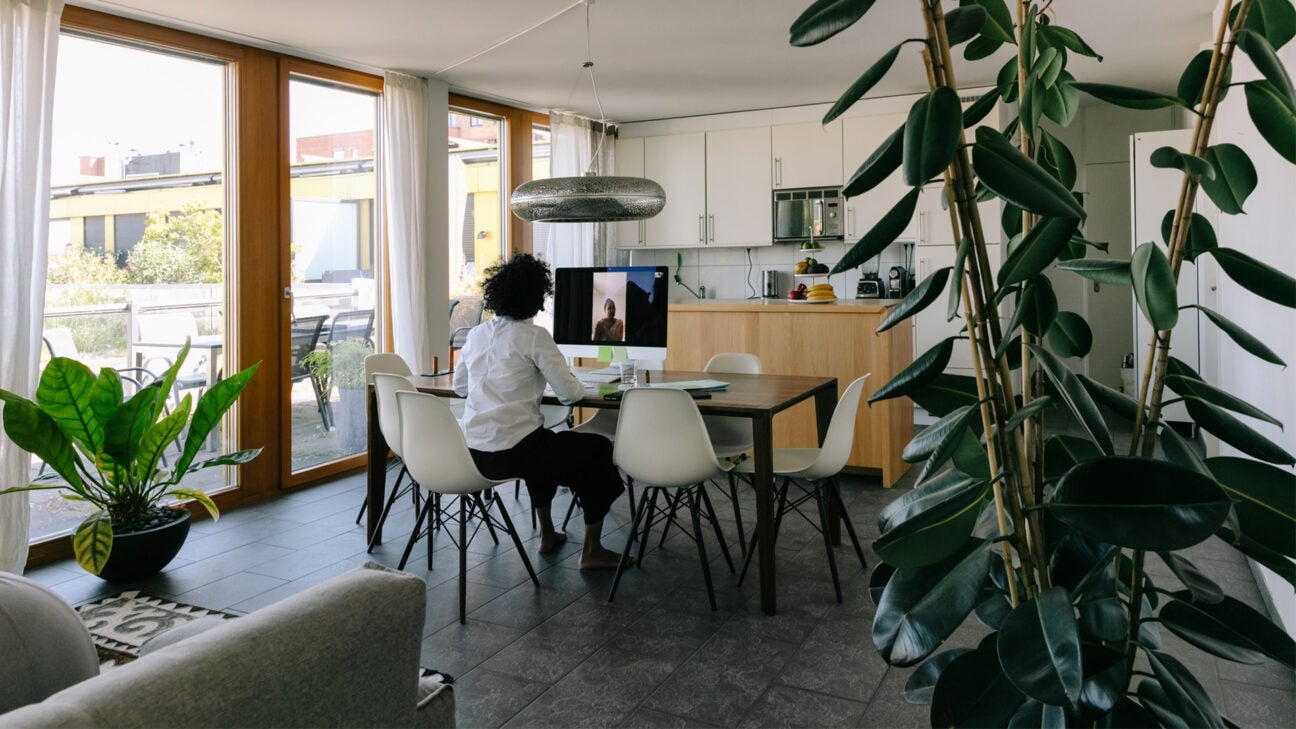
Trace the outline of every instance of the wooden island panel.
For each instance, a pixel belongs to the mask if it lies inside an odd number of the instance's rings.
[[[869,405],[866,399],[912,361],[912,328],[904,323],[879,335],[874,332],[893,301],[848,300],[822,305],[793,304],[777,301],[722,301],[670,305],[667,370],[701,370],[712,355],[722,352],[751,352],[760,356],[765,373],[837,377],[839,397],[855,378],[870,372],[857,418],[855,443],[847,466],[854,470],[880,472],[885,487],[890,487],[908,468],[900,454],[913,435],[913,406],[909,398],[897,398]],[[817,433],[813,404],[806,401],[774,417],[774,447],[816,447]]]

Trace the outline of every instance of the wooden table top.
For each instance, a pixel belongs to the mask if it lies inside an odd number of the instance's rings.
[[[702,414],[753,416],[780,412],[828,388],[837,388],[836,378],[811,376],[769,375],[748,375],[729,373],[648,370],[650,383],[712,379],[729,382],[727,390],[710,392],[711,397],[695,400]],[[414,376],[409,379],[419,391],[440,396],[454,396],[452,374],[434,376]],[[587,387],[587,396],[572,406],[594,408],[618,408],[619,401],[604,399],[602,395]],[[559,403],[555,397],[545,396],[544,403]],[[594,369],[577,367],[573,370],[579,372]],[[605,388],[614,389],[618,383],[609,383]]]

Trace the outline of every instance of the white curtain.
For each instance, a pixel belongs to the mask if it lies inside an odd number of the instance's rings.
[[[447,133],[448,87],[442,83],[388,71],[385,76],[382,174],[388,229],[393,337],[396,353],[404,357],[417,372],[433,372],[434,357],[445,354],[448,337],[448,260],[445,236],[448,230]]]
[[[548,261],[552,267],[618,265],[610,223],[548,224]],[[586,118],[550,112],[551,144],[550,177],[580,177],[591,169],[590,160],[594,157],[601,133],[594,130],[598,123]],[[606,135],[593,171],[602,176],[615,175],[615,135]]]
[[[62,0],[0,0],[0,271],[4,271],[4,284],[0,288],[0,387],[31,398],[36,388],[45,295],[53,96]],[[28,493],[0,496],[0,570],[21,573],[28,555],[29,499]],[[0,488],[28,483],[30,456],[14,446],[7,438],[0,438]]]

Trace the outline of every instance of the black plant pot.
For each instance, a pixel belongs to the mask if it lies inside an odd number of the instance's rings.
[[[122,533],[115,531],[109,559],[98,576],[108,582],[129,582],[153,576],[166,567],[182,548],[190,528],[191,516],[186,509],[175,510],[176,517],[173,521],[142,531]]]

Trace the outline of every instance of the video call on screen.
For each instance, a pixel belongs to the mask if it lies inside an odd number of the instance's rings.
[[[664,347],[666,342],[667,277],[665,267],[609,267],[605,268],[560,268],[555,272],[554,337],[558,344],[617,344],[629,346]]]

